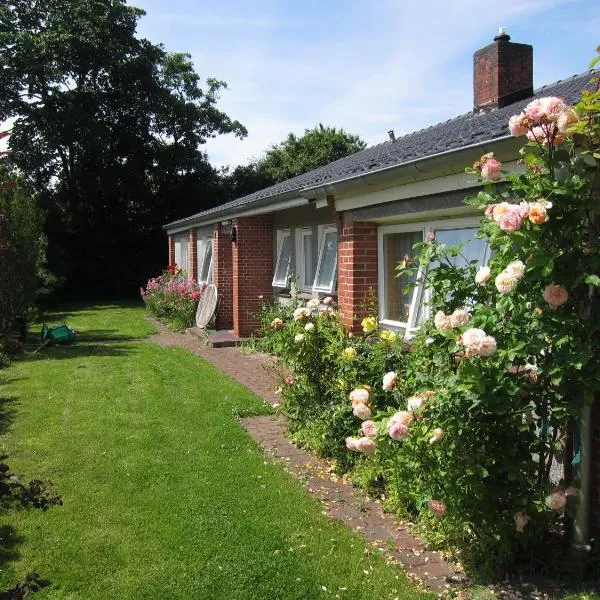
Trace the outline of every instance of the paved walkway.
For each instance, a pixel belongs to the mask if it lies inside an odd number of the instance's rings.
[[[358,531],[391,560],[404,566],[408,574],[425,583],[434,591],[441,592],[449,588],[451,583],[463,581],[462,575],[454,572],[452,568],[438,553],[426,549],[419,539],[410,534],[410,525],[399,525],[391,515],[384,513],[379,503],[361,496],[360,491],[332,474],[329,463],[292,444],[285,436],[283,418],[269,415],[244,419],[240,422],[271,458],[283,464],[285,468],[303,482],[311,492],[322,500],[325,514],[343,521],[349,526]],[[172,332],[156,321],[152,321],[159,333],[148,340],[160,345],[183,347],[200,356],[273,405],[280,401],[280,397],[274,393],[277,381],[273,357],[259,353],[247,354],[236,348],[212,348],[205,346],[196,338],[189,335]]]

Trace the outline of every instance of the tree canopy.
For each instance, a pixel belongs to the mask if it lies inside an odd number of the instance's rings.
[[[145,11],[127,5],[124,0],[11,0],[0,5],[0,51],[4,60],[0,75],[0,121],[16,116],[10,141],[11,160],[26,177],[48,211],[49,257],[53,268],[81,288],[88,287],[92,293],[120,291],[137,283],[164,261],[164,240],[160,228],[165,222],[224,200],[218,172],[211,167],[200,147],[208,139],[227,132],[243,138],[246,128],[217,108],[219,93],[227,84],[211,77],[202,85],[188,54],[168,53],[163,47],[136,36],[136,24]]]
[[[262,158],[252,161],[247,165],[237,167],[229,176],[230,196],[239,197],[304,173],[364,149],[367,144],[357,136],[343,130],[319,124],[311,129],[306,129],[304,135],[299,137],[290,132],[286,139],[279,144],[271,146]]]

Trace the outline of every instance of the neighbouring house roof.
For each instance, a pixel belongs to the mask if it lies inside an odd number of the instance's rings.
[[[239,198],[166,225],[163,229],[168,229],[214,221],[221,216],[234,216],[237,211],[246,210],[270,198],[275,200],[295,192],[307,192],[314,188],[396,167],[440,154],[508,137],[508,121],[511,116],[520,112],[533,98],[551,95],[561,97],[569,104],[579,100],[582,89],[588,86],[591,70],[537,89],[532,97],[514,103],[502,108],[483,113],[470,112],[449,120],[371,147],[308,172]]]

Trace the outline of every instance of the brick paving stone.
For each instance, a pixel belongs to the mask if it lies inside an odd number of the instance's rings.
[[[434,591],[441,592],[449,588],[448,580],[457,575],[450,565],[438,553],[428,550],[420,540],[410,534],[410,526],[397,524],[392,516],[384,512],[378,502],[360,497],[359,492],[346,482],[332,479],[328,462],[320,459],[291,443],[284,435],[285,423],[281,416],[268,415],[241,419],[241,424],[269,456],[281,463],[284,468],[305,483],[306,487],[324,502],[324,514],[343,521],[406,568],[408,573],[427,584]],[[259,353],[247,354],[234,347],[212,348],[205,346],[195,337],[170,331],[158,322],[151,320],[159,332],[147,340],[160,345],[182,347],[201,357],[273,405],[279,404],[280,398],[275,392],[278,382],[274,358]]]

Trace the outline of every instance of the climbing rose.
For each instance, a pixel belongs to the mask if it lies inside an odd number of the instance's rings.
[[[445,436],[445,432],[440,428],[435,428],[432,435],[429,440],[429,443],[432,444],[440,442],[443,438]]]
[[[467,311],[460,309],[456,309],[449,317],[452,328],[457,328],[465,325],[469,321],[470,317],[469,313]]]
[[[368,419],[371,415],[371,410],[366,404],[362,403],[358,403],[353,406],[353,415],[362,420]]]
[[[549,305],[552,310],[555,310],[567,301],[569,297],[569,295],[565,287],[553,283],[545,287],[543,294],[543,298]]]
[[[524,276],[525,272],[525,266],[523,262],[519,260],[515,260],[508,264],[505,270],[509,275],[515,277],[519,280]]]
[[[451,325],[450,317],[446,315],[443,311],[438,311],[434,317],[434,323],[437,329],[442,330],[448,330],[452,328],[452,323]]]
[[[516,286],[518,282],[518,278],[505,270],[496,276],[495,283],[496,287],[501,294],[507,294],[513,291]]]
[[[542,103],[542,99],[535,99],[528,104],[525,109],[525,116],[533,120],[538,121],[545,116],[544,109]]]
[[[565,133],[572,124],[578,120],[578,116],[573,109],[568,109],[563,112],[559,117],[557,121],[557,128],[561,133]]]
[[[384,375],[383,380],[383,390],[387,392],[394,388],[397,382],[397,372],[389,372]]]
[[[428,502],[428,506],[432,513],[437,516],[443,516],[447,513],[447,509],[443,501],[433,499]]]
[[[289,375],[285,377],[284,382],[287,385],[292,385],[294,382],[294,380],[292,376]]]
[[[378,432],[378,428],[373,420],[367,420],[362,423],[361,428],[365,436],[370,437],[376,437]]]
[[[404,425],[408,427],[413,423],[414,419],[413,415],[409,412],[405,411],[398,411],[391,417],[388,423],[392,422],[396,422]]]
[[[485,266],[480,268],[476,274],[475,278],[475,282],[479,285],[482,285],[488,281],[490,277],[491,272],[489,267]]]
[[[350,347],[345,348],[342,352],[342,358],[347,361],[351,361],[355,359],[357,355],[357,352],[355,348],[350,346]]]
[[[545,498],[545,503],[547,507],[556,512],[560,513],[564,512],[566,504],[566,496],[565,491],[559,490],[554,492]]]
[[[492,355],[496,352],[497,346],[496,340],[491,336],[487,335],[482,329],[472,328],[465,331],[462,337],[463,344],[465,347],[465,355],[468,357],[477,356],[488,357]]]
[[[523,223],[523,217],[522,217],[519,209],[514,205],[510,205],[511,207],[499,217],[498,224],[501,230],[507,232],[512,232],[516,231],[520,229]]]
[[[279,318],[275,318],[271,323],[271,327],[275,329],[280,329],[282,328],[284,324],[283,320]]]
[[[327,306],[333,304],[333,298],[330,296],[326,296],[328,297],[323,298],[322,303]]]
[[[297,343],[301,343],[304,339],[305,338],[304,334],[300,334],[300,333],[295,335],[294,340]]]
[[[548,221],[548,216],[546,206],[538,202],[534,202],[529,205],[528,219],[534,224],[540,225]]]
[[[493,181],[499,179],[501,175],[501,169],[502,165],[499,161],[492,157],[483,164],[481,168],[481,174],[484,179],[491,180]]]
[[[526,135],[528,129],[525,123],[524,124],[525,115],[523,112],[518,115],[513,115],[509,120],[508,126],[510,131],[511,135],[517,137],[521,136]]]
[[[350,392],[349,396],[353,406],[357,404],[363,403],[364,404],[368,404],[370,397],[370,393],[368,389],[362,388],[356,388]]]
[[[556,97],[545,97],[540,100],[541,105],[544,115],[548,120],[556,122],[563,113],[567,110],[567,106],[564,101],[560,98]]]
[[[345,440],[346,447],[350,450],[353,451],[358,451],[356,447],[357,439],[358,438],[348,437]]]
[[[310,331],[314,329],[314,323],[310,322],[304,326],[305,331]]]
[[[491,205],[493,208],[491,212],[494,221],[499,222],[500,218],[506,213],[511,210],[512,205],[507,202],[502,202],[497,204]]]
[[[516,530],[518,533],[522,533],[526,524],[530,521],[531,517],[520,511],[514,514],[514,518]]]
[[[377,321],[375,317],[371,316],[364,318],[361,323],[362,328],[365,333],[370,333],[376,330],[377,328]]]
[[[306,308],[309,309],[314,309],[318,308],[320,303],[319,300],[320,299],[314,298],[307,302]]]

